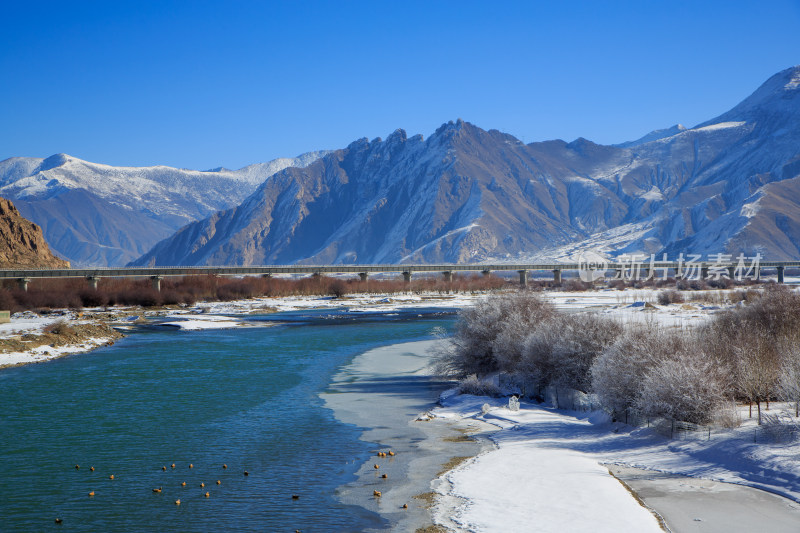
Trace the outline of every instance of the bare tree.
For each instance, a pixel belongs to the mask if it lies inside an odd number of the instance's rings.
[[[778,388],[780,395],[784,400],[793,402],[795,406],[795,417],[800,416],[800,346],[795,342],[785,342],[780,346],[781,360],[778,382]]]
[[[758,413],[758,425],[762,424],[761,407],[761,402],[768,402],[770,398],[775,396],[778,389],[780,362],[774,339],[768,337],[765,331],[754,331],[747,339],[743,339],[739,345],[734,347],[736,358],[734,371],[736,388],[739,394],[751,404],[750,415],[752,419],[752,403],[756,402]]]

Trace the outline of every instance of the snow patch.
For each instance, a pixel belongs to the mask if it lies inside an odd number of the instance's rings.
[[[746,122],[743,121],[739,122],[722,122],[714,124],[693,129],[689,131],[700,131],[707,132],[721,130],[725,129],[738,127],[742,126],[746,124]]]
[[[663,193],[654,185],[649,192],[643,193],[640,197],[643,199],[650,201],[663,201],[664,197]]]

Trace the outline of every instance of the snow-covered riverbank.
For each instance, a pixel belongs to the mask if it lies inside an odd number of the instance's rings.
[[[272,298],[256,298],[224,302],[203,302],[193,307],[152,309],[119,307],[86,309],[81,312],[58,310],[43,315],[31,312],[15,313],[10,323],[0,324],[0,368],[42,362],[63,356],[87,352],[114,341],[141,323],[158,318],[160,326],[184,330],[229,329],[257,325],[243,319],[248,315],[316,309],[346,309],[350,312],[386,312],[417,307],[434,308],[461,308],[485,296],[482,294],[433,294],[351,295],[342,298],[305,296]],[[72,335],[53,335],[48,330],[58,323],[62,323],[75,330]]]
[[[796,531],[800,522],[800,464],[796,459],[800,451],[800,444],[755,444],[733,437],[686,441],[670,440],[647,428],[635,428],[610,421],[601,413],[580,413],[558,410],[527,402],[517,411],[508,409],[507,400],[467,395],[450,394],[444,397],[435,415],[450,421],[482,420],[499,428],[490,436],[499,449],[475,458],[445,475],[446,481],[443,497],[458,497],[468,501],[454,513],[445,507],[436,512],[436,521],[443,524],[454,523],[462,531],[645,531],[659,529],[655,518],[641,514],[636,502],[604,465],[624,465],[707,480],[707,483],[676,482],[670,485],[659,479],[638,476],[631,488],[651,496],[644,501],[664,518],[672,531],[685,531],[686,518],[680,507],[687,498],[703,504],[689,521],[700,531],[724,531],[729,523],[750,524],[761,522],[768,531]],[[749,491],[746,487],[757,487],[786,497],[761,494],[757,513],[752,506],[734,504],[737,498],[715,498],[715,492]],[[619,471],[619,479],[626,480],[626,472]]]

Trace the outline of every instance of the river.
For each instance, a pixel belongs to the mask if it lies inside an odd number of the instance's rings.
[[[360,506],[344,504],[336,496],[336,488],[356,480],[356,470],[369,459],[374,445],[359,439],[363,429],[338,421],[319,397],[337,371],[359,354],[379,346],[431,338],[434,327],[452,327],[453,311],[411,309],[389,313],[293,312],[249,317],[262,327],[187,332],[146,327],[108,348],[38,364],[0,370],[0,454],[2,458],[0,516],[3,531],[43,531],[57,526],[61,531],[307,531],[358,531],[389,526],[379,514]]]

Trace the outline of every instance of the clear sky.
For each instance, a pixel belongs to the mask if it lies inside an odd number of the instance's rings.
[[[165,165],[201,169],[223,166],[233,168],[318,149],[342,148],[357,138],[387,137],[396,127],[428,136],[445,121],[462,118],[484,128],[508,132],[527,142],[557,138],[572,140],[581,136],[600,143],[618,143],[676,123],[691,126],[720,114],[743,99],[774,73],[800,63],[800,0],[740,1],[483,1],[227,1],[0,1],[0,160],[14,156],[44,157],[61,152],[92,161],[118,165]]]

